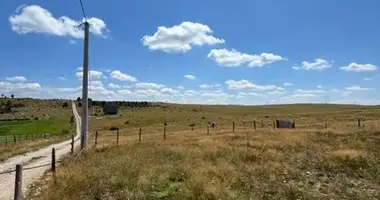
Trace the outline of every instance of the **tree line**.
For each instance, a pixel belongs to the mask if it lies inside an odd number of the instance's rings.
[[[144,107],[150,107],[155,106],[151,103],[146,101],[95,101],[90,98],[88,99],[89,105],[93,106],[106,107],[104,106],[108,104],[115,105],[121,107],[135,107],[139,108]],[[81,99],[79,96],[77,99],[78,104],[80,103],[81,106]]]

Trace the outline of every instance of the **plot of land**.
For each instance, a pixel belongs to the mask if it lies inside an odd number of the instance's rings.
[[[378,118],[380,113],[377,107],[344,106],[334,105],[300,105],[255,107],[231,106],[201,106],[167,105],[163,108],[122,109],[121,116],[105,117],[91,120],[91,129],[99,131],[98,147],[92,149],[86,153],[83,160],[78,162],[68,157],[58,170],[54,181],[47,179],[39,184],[28,197],[35,199],[367,199],[380,199],[380,150],[378,146],[380,139]],[[272,129],[272,120],[277,118],[295,120],[297,129]],[[119,146],[116,146],[115,132],[108,131],[112,125],[120,128]],[[166,140],[163,140],[163,125],[164,121],[168,122]],[[210,128],[208,135],[206,126],[207,122],[216,122],[217,128]],[[138,143],[138,130],[142,128],[142,142]],[[253,129],[251,121],[257,121],[257,130]],[[235,121],[235,132],[232,132],[232,121]],[[195,130],[191,131],[189,124],[195,124]],[[357,123],[357,118],[361,118],[361,127]],[[326,130],[324,124],[329,124]],[[263,119],[264,126],[260,126]]]
[[[46,120],[39,120],[17,121],[6,121],[0,122],[0,136],[3,135],[14,135],[32,133],[46,133],[50,135],[52,135],[62,133],[62,129],[67,129],[70,124],[68,119],[66,120],[60,120],[48,119]]]

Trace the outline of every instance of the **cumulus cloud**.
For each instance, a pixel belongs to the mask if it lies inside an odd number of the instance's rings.
[[[339,68],[344,71],[363,72],[374,71],[378,70],[377,69],[377,66],[370,64],[360,64],[353,62],[346,66],[342,67]]]
[[[160,26],[157,30],[153,35],[146,35],[141,39],[144,46],[146,46],[152,50],[160,50],[169,53],[173,53],[186,52],[192,49],[193,46],[212,45],[225,42],[224,40],[215,37],[211,35],[212,31],[208,26],[200,23],[185,21],[178,25],[170,27]]]
[[[35,33],[41,33],[50,35],[63,36],[68,36],[76,38],[83,38],[84,36],[83,31],[77,27],[84,21],[82,20],[74,20],[66,16],[56,18],[47,10],[37,5],[23,5],[18,8],[14,15],[9,16],[9,21],[12,27],[12,30],[20,34]],[[105,37],[105,32],[109,32],[104,21],[98,18],[88,18],[88,22],[90,23],[90,32],[96,35]]]
[[[89,73],[89,79],[99,79],[103,77],[103,72],[95,70],[90,70]],[[75,76],[80,80],[84,79],[83,78],[83,71],[79,71],[75,73]]]
[[[366,77],[368,78],[363,78],[364,81],[371,81],[373,79],[371,78]]]
[[[293,86],[295,84],[289,83],[285,83],[282,85],[287,86]]]
[[[120,89],[121,87],[121,86],[113,83],[109,83],[108,86],[109,88],[114,89]]]
[[[203,84],[199,86],[200,88],[205,89],[216,88],[221,86],[221,84]]]
[[[254,84],[247,80],[241,79],[243,80],[238,81],[232,80],[228,80],[224,83],[228,86],[229,89],[249,89],[262,91],[269,90],[274,90],[278,88],[277,86],[273,85],[258,85]]]
[[[190,80],[196,80],[196,77],[192,75],[188,74],[183,77]]]
[[[322,59],[318,58],[320,59],[316,59],[314,60],[316,61],[312,62],[303,61],[301,66],[297,66],[291,67],[295,70],[323,70],[331,67],[331,64],[326,60]]]
[[[239,52],[233,49],[232,50],[224,49],[212,49],[208,55],[208,58],[215,60],[215,61],[219,66],[230,67],[235,67],[245,65],[243,66],[254,67],[261,67],[268,64],[275,63],[273,62],[284,60],[284,58],[278,55],[277,55],[270,53],[262,53],[259,55],[254,54],[252,55],[244,53]]]
[[[319,93],[324,93],[327,91],[323,90],[319,90],[321,89],[315,90],[308,90],[298,89],[293,92],[295,93],[302,93],[303,94],[308,93],[312,94]]]
[[[357,85],[352,85],[354,86],[346,87],[345,90],[352,91],[371,91],[375,89],[373,88],[365,88],[364,86],[364,88]]]
[[[12,77],[6,77],[7,82],[8,81],[15,82],[23,82],[28,80],[23,76],[14,76]]]
[[[122,71],[116,70],[111,72],[111,77],[114,79],[121,81],[123,81],[136,82],[137,80],[136,78],[127,74],[120,72]]]
[[[139,82],[141,83],[136,83],[135,86],[136,88],[143,89],[150,89],[157,90],[165,87],[164,85],[160,84],[153,83],[149,82]]]
[[[58,79],[63,81],[68,79],[64,78],[66,77],[61,76],[59,76]]]
[[[129,90],[125,89],[121,90],[118,90],[118,93],[122,95],[128,95],[133,93]]]

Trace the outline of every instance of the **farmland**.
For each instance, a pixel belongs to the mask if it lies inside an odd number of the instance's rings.
[[[25,153],[62,140],[70,138],[74,125],[70,123],[72,113],[70,101],[58,100],[19,99],[0,99],[1,110],[0,119],[0,162],[12,156]]]
[[[123,108],[118,116],[99,116],[90,120],[91,132],[98,131],[99,135],[97,148],[93,146],[94,134],[90,137],[91,149],[86,152],[82,159],[67,157],[52,179],[47,176],[44,181],[38,184],[27,197],[35,199],[192,199],[379,199],[380,186],[378,181],[380,177],[380,152],[378,145],[380,141],[379,123],[380,109],[374,106],[336,105],[315,105],[309,104],[297,105],[253,106],[210,106],[163,104],[159,107],[139,108]],[[283,119],[294,120],[296,129],[274,129],[272,125],[274,119]],[[120,145],[116,145],[115,132],[108,130],[112,127],[120,128]],[[207,130],[207,123],[216,123],[218,127]],[[163,137],[164,122],[167,123],[165,141]],[[141,127],[143,139],[139,142],[138,132]],[[233,122],[236,126],[234,132],[232,126]],[[258,126],[254,130],[253,122]]]

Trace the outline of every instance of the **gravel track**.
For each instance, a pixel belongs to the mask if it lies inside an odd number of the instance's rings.
[[[14,186],[15,172],[4,173],[15,169],[16,164],[23,164],[23,168],[31,168],[37,166],[44,165],[48,165],[46,166],[40,167],[23,171],[23,179],[22,188],[24,193],[31,184],[39,180],[50,168],[52,148],[56,148],[56,160],[58,160],[71,151],[71,140],[51,145],[32,152],[29,152],[23,155],[19,155],[11,158],[0,164],[0,200],[9,200],[13,199],[14,193]],[[80,144],[80,129],[81,119],[77,111],[76,107],[74,103],[72,103],[73,114],[74,114],[76,121],[77,128],[76,131],[77,133],[74,139],[76,147]]]

